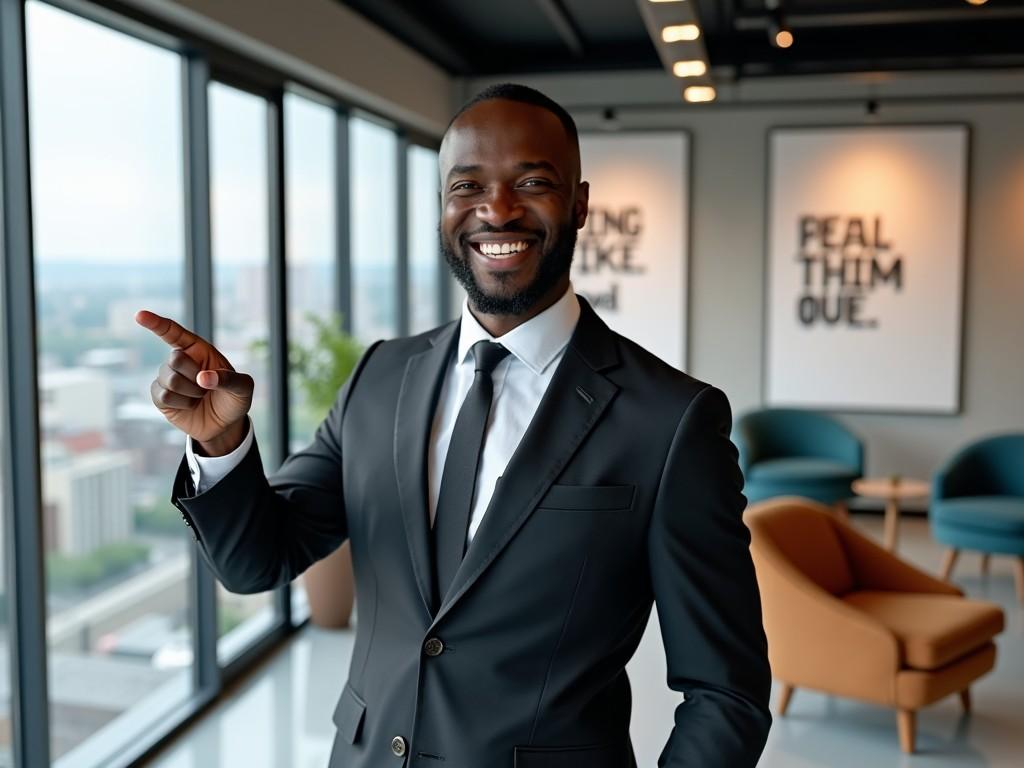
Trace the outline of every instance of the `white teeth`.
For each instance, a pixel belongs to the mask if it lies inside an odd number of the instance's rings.
[[[483,254],[492,256],[509,255],[517,253],[527,249],[530,244],[524,241],[509,243],[493,243],[483,242],[477,244],[479,249]]]

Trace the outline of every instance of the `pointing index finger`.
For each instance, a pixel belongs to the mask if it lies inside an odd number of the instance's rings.
[[[146,310],[141,310],[135,314],[135,321],[141,326],[149,330],[170,346],[182,349],[187,348],[199,340],[198,336],[171,319]]]

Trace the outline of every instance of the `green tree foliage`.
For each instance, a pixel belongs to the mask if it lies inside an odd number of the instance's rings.
[[[136,507],[134,511],[134,522],[137,530],[155,534],[170,534],[179,535],[183,533],[184,527],[181,515],[169,502],[163,502],[152,506],[144,506]]]
[[[46,563],[48,585],[52,590],[83,589],[117,575],[149,559],[150,546],[132,541],[110,543],[99,548],[87,555],[75,556],[52,553],[47,556]]]

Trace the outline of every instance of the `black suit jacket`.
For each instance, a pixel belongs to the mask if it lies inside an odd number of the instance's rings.
[[[255,447],[229,476],[201,495],[190,495],[187,466],[180,466],[173,497],[198,537],[202,553],[226,588],[236,592],[259,592],[285,584],[347,539],[351,540],[359,613],[349,676],[333,716],[338,729],[329,768],[625,768],[636,765],[628,733],[632,695],[624,667],[635,651],[656,599],[671,689],[686,692],[658,765],[735,768],[757,764],[771,721],[767,707],[770,679],[758,592],[741,514],[745,505],[728,401],[721,391],[676,370],[609,329],[583,300],[580,321],[533,420],[505,471],[438,614],[431,616],[426,463],[430,431],[440,387],[457,340],[457,322],[419,336],[379,343],[367,351],[308,448],[290,457],[268,482]]]

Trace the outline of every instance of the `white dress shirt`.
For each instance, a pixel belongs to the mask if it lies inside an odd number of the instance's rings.
[[[429,516],[433,524],[445,460],[457,416],[475,376],[475,365],[471,347],[480,340],[500,342],[511,353],[493,371],[493,398],[478,471],[468,537],[471,542],[490,501],[494,488],[528,427],[563,355],[580,315],[580,306],[572,285],[557,302],[540,314],[498,338],[491,336],[471,314],[467,302],[463,305],[457,351],[446,372],[432,427],[428,464]],[[254,438],[251,422],[243,443],[232,452],[220,457],[201,457],[193,452],[191,437],[186,440],[186,457],[197,493],[206,491],[238,465],[251,447]]]

